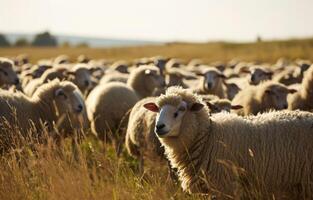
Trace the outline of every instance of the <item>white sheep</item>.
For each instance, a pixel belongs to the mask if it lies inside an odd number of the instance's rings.
[[[199,94],[212,94],[216,95],[221,98],[225,98],[226,96],[225,91],[225,87],[223,84],[223,79],[226,78],[220,71],[215,68],[211,67],[206,67],[204,68],[206,69],[199,73],[196,74],[203,77],[202,78],[199,82],[199,83],[198,87],[193,91]]]
[[[145,104],[145,108],[157,113],[155,131],[165,149],[165,153],[173,168],[177,168],[183,190],[192,193],[209,193],[217,195],[223,198],[232,197],[240,188],[244,192],[249,193],[250,189],[259,189],[262,194],[266,193],[272,198],[272,194],[295,194],[299,197],[305,198],[313,196],[313,159],[311,155],[313,150],[313,136],[312,132],[313,114],[306,112],[295,112],[287,111],[273,112],[247,118],[243,118],[234,114],[221,113],[210,116],[206,107],[200,97],[182,88],[173,87],[168,89],[165,95],[158,97],[156,101]]]
[[[156,113],[151,112],[147,112],[147,111],[143,106],[144,104],[155,100],[155,97],[148,97],[143,99],[136,103],[132,110],[130,114],[126,133],[125,144],[128,153],[139,160],[139,170],[143,173],[144,161],[146,159],[152,160],[154,162],[158,161],[159,162],[164,159],[164,150],[161,145],[154,132],[155,121]]]
[[[80,91],[75,85],[67,81],[61,82],[56,79],[39,87],[31,98],[21,93],[12,93],[8,91],[1,91],[0,98],[0,107],[1,125],[0,131],[3,135],[6,131],[10,131],[14,128],[18,128],[24,135],[34,131],[38,131],[38,134],[45,127],[47,127],[49,132],[56,129],[65,136],[72,133],[74,129],[83,129],[88,127],[88,122],[85,105]],[[6,122],[10,126],[6,127]]]
[[[19,79],[15,71],[14,70],[14,62],[11,60],[6,58],[0,57],[0,87],[6,87],[14,85],[18,86],[20,83]]]
[[[288,105],[287,98],[288,94],[295,93],[296,91],[285,86],[279,83],[268,81],[269,82],[264,82],[256,86],[250,86],[242,90],[236,95],[232,101],[233,105],[242,105],[244,109],[237,110],[236,113],[242,115],[247,115],[251,114],[255,115],[260,112],[265,112],[271,110],[278,110],[287,109]]]
[[[161,75],[160,70],[158,67],[151,65],[142,65],[131,72],[129,77],[127,81],[127,85],[132,88],[136,92],[137,96],[141,99],[145,97],[151,96],[155,90],[159,88],[163,88],[165,85],[165,81],[163,76]]]
[[[135,104],[139,100],[136,94],[133,89],[122,83],[117,82],[114,82],[102,85],[99,85],[92,90],[88,96],[86,100],[87,111],[88,117],[91,122],[91,129],[94,134],[98,136],[101,140],[110,142],[110,141],[114,140],[114,142],[121,141],[124,137],[125,129],[128,121],[128,117],[130,110]]]
[[[298,109],[303,110],[312,111],[313,109],[313,66],[312,64],[308,70],[307,70],[305,74],[299,90],[295,94],[291,95],[288,99],[289,109],[292,110]]]
[[[70,70],[66,71],[66,79],[74,83],[81,91],[85,96],[88,92],[89,92],[92,87],[92,77],[91,73],[92,73],[94,69],[89,67],[88,64],[83,64],[82,62],[81,64],[77,64],[73,66]]]
[[[34,79],[32,80],[25,86],[24,91],[26,95],[31,96],[32,96],[37,89],[37,88],[43,84],[48,82],[49,81],[56,79],[62,80],[66,79],[66,73],[67,69],[66,68],[62,68],[56,67],[54,68],[52,68],[45,71],[40,78]]]

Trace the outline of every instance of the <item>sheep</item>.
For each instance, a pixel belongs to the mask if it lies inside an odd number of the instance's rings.
[[[254,190],[258,183],[262,185],[259,189],[263,192],[267,192],[271,196],[277,192],[281,194],[297,195],[303,198],[312,196],[313,190],[312,180],[313,182],[313,159],[311,155],[313,148],[313,136],[312,131],[313,117],[312,113],[296,111],[283,111],[273,112],[247,118],[243,118],[234,114],[220,113],[210,116],[206,107],[200,97],[190,91],[177,87],[172,87],[167,90],[165,95],[159,97],[154,101],[145,104],[144,107],[153,112],[157,113],[155,125],[155,132],[165,149],[165,153],[172,167],[177,168],[182,190],[192,193],[207,193],[219,195],[225,198],[233,195],[240,186],[248,193],[250,184]],[[253,187],[253,179],[258,181]]]
[[[153,63],[153,61],[149,58],[144,57],[144,58],[137,59],[133,61],[133,65],[136,67],[138,67],[142,65],[148,65]]]
[[[22,85],[23,89],[31,80],[38,78],[40,78],[44,72],[48,69],[50,69],[53,67],[50,65],[35,65],[30,68],[30,69],[22,71],[21,76],[22,81]]]
[[[142,65],[132,71],[127,81],[127,85],[132,88],[136,93],[140,100],[141,99],[145,97],[151,96],[154,91],[158,88],[162,88],[165,86],[165,82],[164,78],[160,73],[160,71],[158,67],[151,65]]]
[[[52,68],[45,71],[40,78],[34,79],[29,82],[24,89],[25,94],[29,96],[32,96],[38,87],[44,83],[48,83],[47,82],[57,78],[61,80],[65,79],[66,77],[66,73],[67,69],[63,68]]]
[[[254,66],[251,71],[250,82],[251,85],[257,85],[264,81],[273,79],[272,78],[273,72],[272,72],[265,68],[261,66]]]
[[[53,62],[55,65],[62,64],[66,64],[70,63],[70,59],[69,56],[65,55],[60,55],[56,57]]]
[[[117,135],[122,134],[126,131],[122,130],[127,126],[128,115],[131,109],[139,99],[138,98],[134,90],[125,84],[117,82],[107,83],[108,84],[99,85],[92,90],[88,96],[86,100],[87,112],[88,118],[91,122],[91,129],[94,134],[98,136],[99,139],[110,142],[113,140],[117,141],[118,139],[123,137],[123,135]]]
[[[83,63],[87,64],[90,60],[87,56],[82,54],[83,55],[78,56],[77,59],[78,64],[79,63]]]
[[[165,66],[169,59],[161,56],[156,56],[149,59],[153,62],[153,64],[156,66],[160,69],[160,73],[163,74],[164,69],[165,71]]]
[[[225,81],[222,83],[224,83],[226,95],[227,99],[231,100],[236,96],[239,91],[241,91],[241,88],[235,83]]]
[[[196,79],[196,76],[191,73],[190,73],[178,68],[171,68],[165,72],[166,78],[165,76],[166,85],[168,86],[172,86],[176,85],[181,86],[184,88],[188,88],[188,85],[184,83],[183,79],[193,80]]]
[[[20,85],[20,81],[15,71],[13,70],[14,66],[14,62],[11,60],[6,58],[0,57],[0,87],[4,87],[13,86],[13,85],[18,86]]]
[[[172,181],[177,181],[177,176],[174,169],[172,170],[167,159],[165,158],[164,153],[164,149],[161,145],[157,137],[154,132],[156,113],[151,112],[147,112],[143,105],[156,99],[156,97],[147,97],[137,102],[132,109],[130,113],[126,134],[125,141],[125,146],[128,153],[133,157],[139,160],[139,171],[142,175],[144,172],[144,161],[148,160],[156,164],[160,164],[162,165],[166,163],[168,164],[169,169],[168,171]]]
[[[87,64],[77,64],[74,66],[68,71],[66,73],[67,80],[68,80],[74,83],[81,91],[85,96],[90,90],[92,86],[92,77],[91,75],[92,71]]]
[[[287,67],[282,71],[278,72],[273,78],[274,81],[281,83],[288,86],[294,84],[301,83],[301,82],[303,78],[303,73],[299,72],[296,67],[290,66],[288,67]]]
[[[113,63],[108,70],[109,71],[115,71],[126,74],[130,73],[128,71],[129,66],[128,66],[127,62],[123,61],[118,61],[114,63]]]
[[[290,89],[283,85],[272,81],[268,81],[256,86],[250,86],[244,89],[238,93],[232,101],[233,105],[242,105],[244,109],[237,110],[236,113],[242,115],[247,115],[251,114],[255,115],[260,112],[264,112],[268,111],[272,109],[279,110],[286,109],[288,108],[287,97],[288,94],[296,93],[296,90]]]
[[[206,105],[209,107],[210,111],[210,113],[214,113],[225,112],[231,112],[231,110],[238,110],[243,108],[243,106],[239,105],[233,105],[230,100],[226,99],[213,99],[215,100],[207,101],[206,100]]]
[[[127,128],[125,142],[125,146],[129,154],[139,160],[139,171],[143,173],[144,160],[148,158],[149,160],[156,161],[160,161],[164,159],[164,150],[161,146],[159,141],[154,133],[154,126],[156,114],[151,112],[146,112],[146,110],[143,106],[144,104],[154,100],[156,97],[148,97],[141,100],[134,105],[130,114]]]
[[[165,69],[168,70],[172,68],[180,68],[183,64],[184,61],[180,59],[176,58],[172,58],[170,59],[169,59],[165,65]]]
[[[299,90],[299,91],[289,97],[288,100],[289,105],[288,109],[293,110],[297,109],[311,111],[313,110],[313,66],[312,64],[308,70],[307,70],[305,74]]]
[[[28,64],[29,62],[29,56],[25,54],[21,54],[17,56],[16,56],[14,60],[16,66],[21,66],[25,64]]]
[[[74,129],[78,130],[88,128],[88,122],[85,104],[78,88],[70,82],[66,81],[62,82],[56,79],[39,87],[31,98],[21,93],[12,93],[8,91],[1,91],[0,98],[0,108],[1,124],[0,132],[3,134],[15,127],[6,127],[6,123],[12,126],[12,125],[16,126],[23,135],[27,134],[35,129],[39,133],[46,127],[49,132],[57,129],[64,137],[72,133]]]
[[[223,79],[226,78],[222,73],[215,68],[211,67],[207,67],[203,72],[196,74],[202,76],[202,78],[199,83],[198,88],[195,88],[194,91],[195,92],[199,94],[213,94],[218,96],[221,98],[225,98],[226,96],[225,92],[225,88],[223,85]]]

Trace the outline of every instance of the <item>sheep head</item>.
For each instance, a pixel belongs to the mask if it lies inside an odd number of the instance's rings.
[[[9,86],[14,85],[19,85],[20,83],[19,79],[16,73],[13,69],[14,65],[14,62],[8,59],[4,58],[0,58],[0,86],[7,85]]]
[[[271,80],[273,73],[274,72],[271,72],[259,67],[256,68],[251,71],[250,84],[254,85],[258,85],[260,82],[268,80]]]
[[[153,112],[157,112],[155,127],[155,132],[160,138],[175,137],[180,136],[184,131],[189,130],[192,126],[192,130],[197,122],[199,116],[203,117],[208,115],[208,108],[204,107],[205,103],[201,99],[201,98],[195,95],[191,91],[177,87],[171,87],[167,89],[167,90],[165,95],[162,95],[156,99],[156,102],[151,102],[144,105],[145,108]],[[194,123],[190,122],[194,120]]]
[[[285,86],[281,84],[273,83],[268,83],[270,84],[265,84],[265,87],[262,87],[264,88],[259,91],[262,93],[263,93],[262,98],[262,102],[268,109],[270,108],[278,110],[286,109],[288,108],[287,95],[290,94],[294,93],[297,91],[294,89],[290,89]]]
[[[212,68],[210,67],[202,73],[198,73],[196,74],[204,77],[203,81],[203,85],[204,89],[208,91],[211,90],[215,89],[221,83],[224,78],[227,78],[221,72],[214,68]]]

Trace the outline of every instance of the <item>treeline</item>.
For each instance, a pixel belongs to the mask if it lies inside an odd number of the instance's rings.
[[[10,43],[8,39],[7,39],[5,35],[0,33],[0,47],[25,47],[29,46],[42,47],[56,47],[58,46],[69,47],[72,45],[68,42],[65,42],[61,44],[58,44],[57,38],[48,32],[47,31],[35,35],[35,37],[30,41],[27,39],[22,37],[17,39],[14,43]],[[88,47],[88,44],[86,43],[81,43],[75,46],[79,47]]]

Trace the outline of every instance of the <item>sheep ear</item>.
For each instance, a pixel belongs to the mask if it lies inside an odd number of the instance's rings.
[[[217,107],[215,105],[208,101],[207,103],[206,101],[206,104],[208,107],[209,108],[212,110],[217,110]]]
[[[242,109],[244,107],[241,105],[231,105],[231,109],[236,110]]]
[[[199,103],[195,103],[190,107],[190,111],[195,112],[199,111],[205,106],[203,104]]]
[[[223,74],[219,74],[218,77],[225,79],[227,77]]]
[[[298,91],[295,89],[288,89],[288,92],[291,94],[296,93]]]
[[[151,102],[149,103],[147,103],[143,105],[144,107],[145,108],[150,111],[155,112],[159,112],[159,108],[155,103]]]
[[[205,74],[203,72],[197,71],[194,73],[198,76],[205,76]]]

